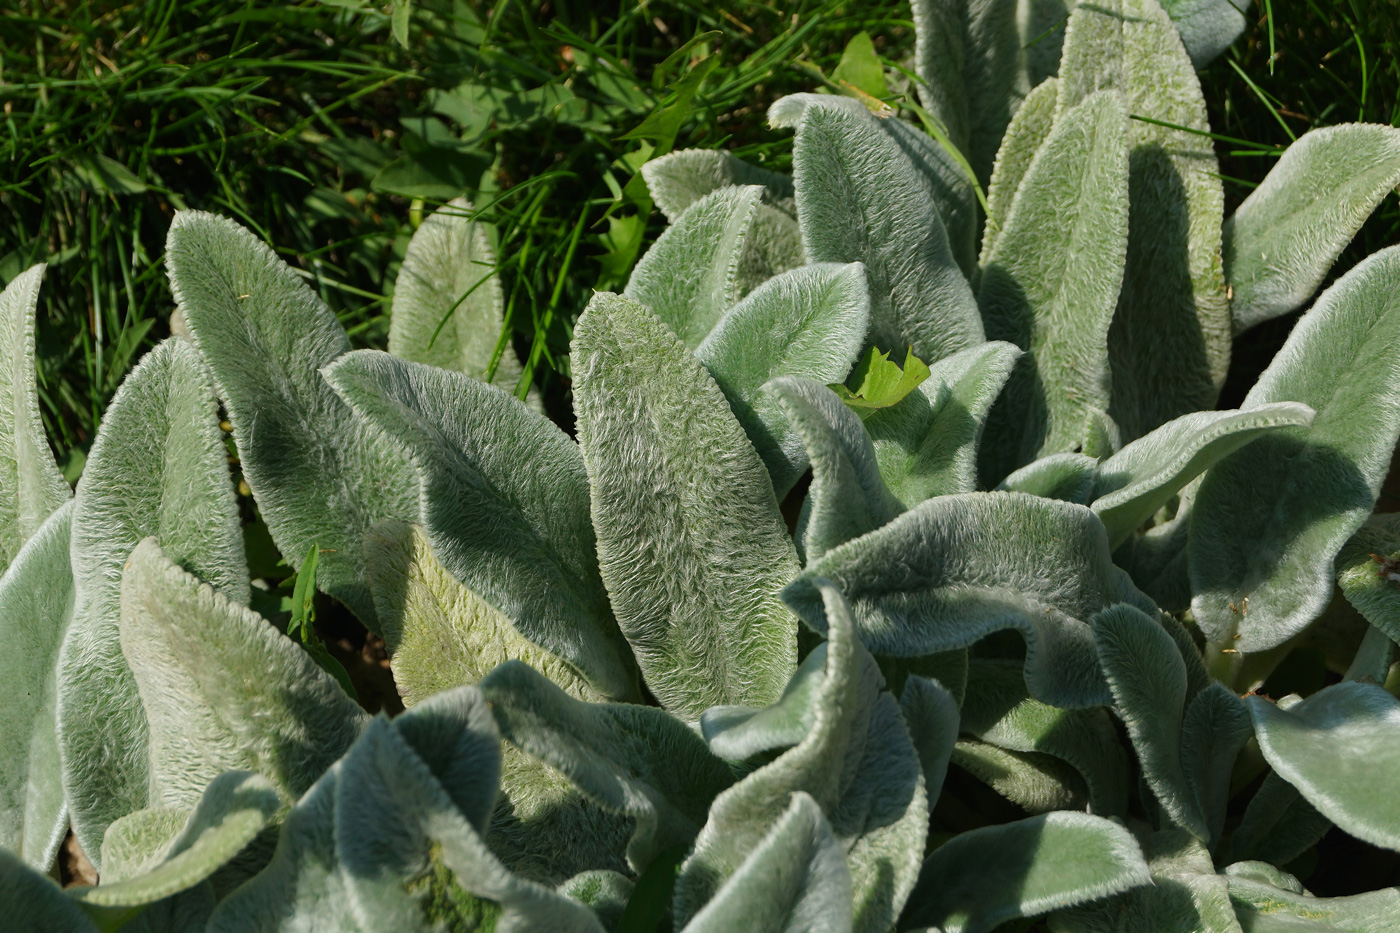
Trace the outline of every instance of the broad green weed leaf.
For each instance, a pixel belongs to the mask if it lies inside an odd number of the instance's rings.
[[[620,627],[630,641],[648,686],[667,709],[690,722],[713,705],[766,706],[777,700],[795,668],[795,620],[780,599],[780,590],[798,571],[797,560],[765,468],[714,380],[663,322],[645,308],[623,297],[597,293],[576,326],[571,353],[579,439],[589,476],[601,574]],[[691,676],[694,669],[712,672],[705,680]]]
[[[1333,263],[1380,202],[1400,184],[1400,128],[1363,124],[1348,124],[1311,130],[1289,147],[1262,182],[1241,205],[1224,226],[1224,263],[1232,291],[1231,304],[1235,334],[1302,306],[1322,282]]]
[[[692,349],[698,347],[722,317],[742,295],[738,277],[740,257],[753,223],[762,189],[756,186],[721,188],[697,201],[670,225],[639,260],[623,295],[648,307]]]
[[[858,416],[822,383],[787,376],[770,382],[766,389],[777,400],[794,431],[801,437],[812,465],[812,480],[799,522],[798,536],[805,561],[815,561],[830,549],[884,525],[904,509],[888,491],[880,475],[874,448]]]
[[[1189,556],[1194,618],[1213,643],[1248,653],[1275,647],[1305,629],[1332,599],[1334,556],[1371,513],[1400,431],[1400,392],[1393,375],[1400,366],[1400,247],[1373,254],[1330,287],[1294,328],[1284,346],[1244,400],[1243,409],[1258,409],[1267,403],[1287,400],[1309,405],[1317,412],[1310,429],[1282,428],[1260,438],[1216,464],[1203,479],[1191,513]]]
[[[1013,0],[974,2],[967,0],[913,0],[912,11],[916,32],[915,71],[921,81],[917,92],[926,109],[946,128],[951,142],[968,157],[980,182],[985,183],[992,170],[994,158],[1016,106],[1030,90],[1022,62],[1021,39],[1017,29],[1017,3]]]
[[[920,764],[930,810],[938,799],[957,737],[960,718],[958,699],[936,680],[917,675],[909,675],[900,694],[900,707]]]
[[[1394,928],[1396,916],[1400,916],[1400,888],[1388,887],[1353,896],[1320,898],[1232,873],[1228,879],[1229,895],[1247,933],[1330,933],[1337,930],[1346,933],[1386,933]]]
[[[1208,844],[1214,845],[1222,831],[1229,801],[1231,776],[1237,755],[1254,733],[1251,718],[1241,700],[1220,682],[1213,682],[1187,704],[1182,727],[1181,750],[1182,770],[1196,802],[1196,809],[1205,819],[1209,834]]]
[[[714,755],[733,761],[743,761],[764,753],[797,745],[810,732],[817,714],[817,705],[825,679],[827,656],[826,644],[822,643],[812,650],[799,666],[778,701],[771,706],[760,709],[737,706],[716,706],[704,711],[699,722],[700,731]]]
[[[982,271],[978,299],[988,337],[1013,343],[1024,351],[997,406],[993,408],[980,452],[982,475],[995,480],[1042,455],[1072,451],[1082,446],[1089,412],[1108,408],[1110,382],[1107,337],[1119,294],[1128,235],[1128,121],[1121,96],[1110,92],[1095,94],[1062,113],[1028,167]]]
[[[121,648],[133,675],[149,724],[151,800],[158,806],[193,807],[208,783],[224,771],[248,769],[270,777],[285,800],[293,800],[306,791],[345,751],[362,729],[366,716],[333,679],[304,651],[255,612],[235,602],[177,565],[155,540],[148,538],[133,551],[122,584]]]
[[[14,561],[24,543],[71,494],[49,448],[39,414],[35,364],[35,318],[39,288],[46,267],[42,264],[31,267],[12,279],[0,295],[0,345],[6,349],[0,355],[0,571]]]
[[[479,683],[494,667],[511,659],[523,660],[575,697],[592,700],[605,699],[563,659],[521,636],[509,619],[453,577],[436,557],[421,526],[386,521],[371,528],[365,537],[366,563],[397,689],[406,706],[412,706],[436,694],[456,686]]]
[[[967,690],[961,709],[960,730],[986,743],[1014,752],[1046,754],[1070,764],[1080,773],[1089,792],[1095,814],[1125,816],[1128,803],[1128,766],[1117,732],[1103,709],[1062,710],[1027,697],[1025,680],[1019,662],[975,660],[970,665]]]
[[[721,188],[758,185],[764,188],[764,201],[789,214],[795,214],[793,183],[791,177],[766,170],[742,161],[726,151],[709,149],[690,149],[671,153],[649,161],[642,166],[641,171],[654,202],[671,224],[677,222],[683,213],[704,197]]]
[[[1400,746],[1394,739],[1400,731],[1400,702],[1377,685],[1346,681],[1325,689],[1284,711],[1263,697],[1247,697],[1260,749],[1277,774],[1295,787],[1315,808],[1349,834],[1378,846],[1400,850],[1400,799],[1395,792],[1394,777],[1400,770]]]
[[[57,669],[61,645],[70,622],[74,596],[73,578],[69,560],[72,507],[67,503],[54,512],[21,549],[0,580],[0,642],[6,649],[7,685],[0,698],[0,824],[0,847],[18,856],[37,871],[48,871],[66,832],[67,816],[56,731]]]
[[[150,775],[148,726],[136,682],[122,652],[119,633],[120,591],[124,566],[139,541],[155,535],[170,558],[210,583],[230,601],[246,604],[250,592],[237,507],[211,379],[197,352],[184,339],[170,338],[146,355],[123,383],[106,412],[77,489],[72,519],[71,556],[75,590],[74,614],[59,657],[57,722],[65,791],[75,832],[89,858],[99,851],[102,834],[114,819],[147,806]]]
[[[1393,641],[1400,638],[1400,515],[1389,513],[1372,515],[1339,552],[1337,560],[1337,582],[1348,602],[1373,626]]]
[[[65,895],[56,883],[39,871],[28,866],[21,858],[4,847],[0,847],[0,909],[4,910],[6,922],[27,933],[99,933],[99,929],[73,900]]]
[[[779,933],[851,933],[851,880],[844,851],[816,802],[806,792],[793,793],[790,805],[768,833],[697,915],[685,927],[683,933],[726,933],[741,929]]]
[[[1171,636],[1152,617],[1129,605],[1113,606],[1094,616],[1093,627],[1101,664],[1142,769],[1143,776],[1161,806],[1174,823],[1203,841],[1210,837],[1206,821],[1182,765],[1181,734],[1187,679],[1185,664]]]
[[[1092,499],[1098,463],[1094,458],[1077,453],[1058,453],[1039,458],[1012,472],[996,486],[997,490],[1023,492],[1041,497],[1088,505]]]
[[[1197,412],[1174,419],[1124,447],[1098,465],[1092,507],[1108,529],[1111,546],[1116,548],[1192,480],[1210,466],[1267,432],[1286,427],[1308,428],[1315,414],[1307,405],[1280,401],[1242,410]]]
[[[921,931],[942,930],[951,933],[983,933],[1006,921],[1099,899],[1150,883],[1149,870],[1138,844],[1124,827],[1105,819],[1081,813],[1054,812],[1011,823],[963,832],[939,847],[924,862],[910,908],[901,919],[902,928]]]
[[[901,356],[907,348],[929,365],[956,351],[981,343],[984,335],[974,296],[951,250],[947,234],[931,200],[928,182],[896,140],[864,106],[849,98],[798,95],[778,101],[770,111],[770,121],[777,126],[795,125],[794,171],[799,217],[808,262],[861,262],[865,264],[872,299],[869,343]]]
[[[1021,352],[1011,344],[990,341],[952,355],[931,365],[929,377],[899,405],[875,412],[865,419],[865,427],[872,440],[880,471],[890,491],[907,508],[933,497],[974,491],[977,487],[977,452],[988,412],[1007,380]]]
[[[319,369],[350,350],[350,340],[330,310],[272,250],[232,220],[186,210],[173,220],[166,246],[171,285],[191,339],[208,364],[231,424],[243,472],[278,548],[292,562],[298,562],[314,542],[323,550],[317,580],[324,591],[346,603],[372,631],[376,626],[360,545],[363,532],[378,520],[415,520],[418,484],[408,463],[378,432],[360,422],[325,381]]]
[[[678,877],[674,907],[678,924],[692,918],[740,869],[784,813],[793,792],[809,793],[823,811],[846,855],[851,874],[855,931],[886,931],[898,915],[912,885],[927,832],[928,808],[919,762],[897,702],[884,688],[877,666],[859,642],[844,599],[834,588],[823,584],[821,592],[829,618],[827,667],[811,729],[803,741],[715,798],[707,821]]]
[[[884,67],[868,33],[863,31],[857,33],[847,42],[837,66],[831,74],[831,80],[839,84],[847,84],[873,98],[880,99],[890,96],[884,73]]]
[[[183,828],[148,869],[115,882],[78,890],[74,895],[83,903],[105,907],[126,907],[153,903],[195,886],[206,879],[245,848],[281,808],[281,801],[268,779],[247,772],[226,772],[211,782]]]
[[[888,359],[889,354],[872,347],[851,373],[850,378],[854,389],[838,383],[829,386],[843,401],[860,415],[865,416],[877,410],[898,404],[930,376],[930,369],[909,350],[902,365]]]
[[[690,842],[704,820],[710,801],[733,781],[728,766],[707,749],[703,740],[679,720],[658,709],[636,705],[588,703],[574,699],[522,662],[510,661],[497,668],[482,682],[481,689],[490,703],[504,737],[523,750],[563,774],[597,805],[635,819],[636,831],[626,853],[633,870],[640,872],[665,848]]]
[[[1332,826],[1332,822],[1316,810],[1294,786],[1272,771],[1249,802],[1240,825],[1231,837],[1229,855],[1232,860],[1265,859],[1286,864],[1314,846]]]
[[[783,498],[806,468],[807,458],[800,434],[790,427],[776,399],[760,391],[770,379],[791,375],[828,383],[844,379],[861,350],[869,323],[869,294],[861,265],[813,264],[772,278],[734,306],[719,322],[694,352],[710,371],[769,472],[778,500]]]
[[[1175,26],[1156,0],[1105,0],[1077,5],[1069,20],[1061,67],[1057,120],[1096,91],[1114,88],[1126,98],[1128,114],[1144,118],[1131,121],[1128,133],[1130,210],[1126,267],[1118,303],[1109,334],[1112,404],[1109,410],[1128,440],[1189,412],[1212,408],[1228,367],[1232,331],[1221,261],[1223,189],[1209,137],[1206,110],[1199,83]]]
[[[1060,810],[1086,810],[1090,804],[1089,792],[1080,774],[1068,763],[1053,756],[1037,752],[1017,752],[979,741],[962,739],[956,743],[950,761],[1028,813],[1037,814]]]
[[[985,267],[1009,216],[1013,200],[1033,160],[1051,133],[1058,96],[1058,80],[1051,78],[1038,85],[1024,100],[1009,123],[999,148],[987,191],[987,220],[983,234],[978,267]]]
[[[1166,0],[1162,4],[1177,29],[1194,68],[1203,69],[1243,34],[1246,24],[1251,0]]]
[[[496,258],[483,224],[475,221],[471,203],[459,198],[441,207],[425,218],[410,240],[395,282],[389,333],[389,351],[397,357],[457,371],[484,381],[503,329],[504,294],[496,270]],[[513,391],[522,369],[508,338],[492,382],[508,391]]]
[[[505,616],[524,639],[566,660],[601,693],[622,699],[635,696],[635,674],[629,651],[612,617],[598,571],[594,532],[588,516],[588,484],[579,447],[558,427],[505,392],[459,374],[399,360],[377,351],[354,351],[327,369],[326,378],[359,417],[402,445],[422,479],[421,520],[435,556],[454,577]]]
[[[1156,608],[1111,561],[1102,525],[1088,508],[1018,493],[974,493],[930,499],[876,531],[836,548],[811,565],[783,594],[804,619],[819,630],[826,625],[816,580],[831,579],[849,598],[864,642],[876,654],[893,657],[917,657],[971,645],[986,634],[1005,629],[1019,630],[1027,642],[1025,677],[1032,696],[1053,706],[1078,707],[1107,704],[1112,698],[1102,677],[1088,622],[1094,614],[1114,603],[1126,602],[1155,615]]]

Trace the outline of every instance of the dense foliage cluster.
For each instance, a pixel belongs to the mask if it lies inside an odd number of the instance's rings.
[[[355,349],[326,305],[264,243],[229,219],[184,211],[167,241],[177,332],[138,362],[115,395],[74,495],[55,468],[37,414],[32,325],[43,268],[18,276],[0,298],[7,352],[0,370],[0,632],[15,678],[0,700],[0,905],[22,930],[388,930],[983,931],[1031,917],[1062,933],[1397,929],[1400,889],[1318,898],[1290,871],[1332,826],[1377,848],[1400,850],[1400,678],[1391,672],[1400,626],[1400,521],[1372,513],[1400,431],[1400,247],[1380,251],[1321,292],[1238,410],[1214,410],[1236,334],[1305,305],[1372,208],[1400,182],[1400,130],[1357,123],[1306,134],[1228,219],[1195,68],[1219,52],[1243,23],[1231,4],[1114,0],[1074,7],[1061,48],[1028,41],[1037,24],[1012,5],[916,0],[922,130],[893,117],[863,90],[782,98],[769,121],[796,134],[791,178],[714,151],[679,151],[644,166],[650,197],[671,222],[618,294],[597,293],[574,330],[571,352],[576,439],[511,392],[521,367],[507,342],[489,234],[460,200],[424,218],[398,272],[388,353]],[[404,714],[369,717],[305,622],[311,580],[385,639]],[[267,621],[265,580],[251,578],[228,445],[278,549],[299,567],[291,639]],[[1342,679],[1280,698],[1255,693],[1300,643],[1322,650]],[[939,815],[954,772],[1014,805],[1005,820]],[[62,891],[44,877],[70,825],[102,883]]]

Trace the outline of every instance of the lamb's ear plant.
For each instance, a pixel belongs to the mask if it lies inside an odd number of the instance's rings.
[[[771,122],[796,133],[791,180],[718,153],[675,152],[642,173],[669,224],[621,294],[598,293],[577,323],[571,357],[577,440],[519,397],[486,230],[461,201],[426,218],[410,246],[395,294],[389,353],[358,349],[313,293],[251,233],[217,216],[181,212],[170,231],[169,268],[185,331],[148,354],[118,392],[71,503],[33,416],[34,269],[0,295],[0,325],[16,338],[0,375],[0,627],[13,651],[18,688],[0,697],[0,906],[29,930],[269,931],[990,931],[995,928],[1158,933],[1397,929],[1400,888],[1323,898],[1306,890],[1309,851],[1328,833],[1399,851],[1400,523],[1372,514],[1400,429],[1400,246],[1349,269],[1316,298],[1238,410],[1214,410],[1235,334],[1307,305],[1346,242],[1400,176],[1400,129],[1347,125],[1305,135],[1228,220],[1195,72],[1239,27],[1235,5],[1116,0],[1074,6],[1055,56],[1022,34],[1055,4],[916,2],[918,126],[856,97],[804,93],[775,103]],[[404,713],[370,717],[298,639],[260,614],[245,558],[227,443],[283,555],[384,641]],[[63,891],[44,878],[69,823],[102,883]],[[1338,669],[1308,684],[1290,674],[1289,654],[1320,649]]]

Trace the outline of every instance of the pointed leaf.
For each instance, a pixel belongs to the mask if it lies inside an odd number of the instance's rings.
[[[1107,337],[1119,293],[1128,236],[1128,119],[1120,95],[1100,92],[1061,114],[1027,170],[984,267],[978,297],[988,338],[1009,341],[1025,350],[998,406],[993,409],[981,453],[982,475],[997,479],[1042,455],[1076,450],[1083,445],[1089,412],[1108,408],[1110,383]],[[1047,237],[1046,230],[1063,231],[1058,237]]]
[[[1103,709],[1061,710],[1028,698],[1020,663],[982,660],[972,662],[961,712],[961,731],[1000,748],[1018,752],[1047,754],[1070,764],[1080,773],[1089,791],[1095,814],[1123,816],[1127,812],[1128,770],[1118,733]]]
[[[1277,646],[1304,629],[1331,600],[1334,556],[1371,512],[1400,430],[1400,386],[1391,375],[1400,367],[1400,247],[1376,252],[1332,286],[1294,328],[1284,346],[1245,399],[1243,409],[1258,408],[1268,402],[1289,400],[1309,405],[1317,411],[1311,429],[1280,428],[1221,461],[1203,479],[1191,516],[1189,559],[1195,619],[1210,639],[1248,653]]]
[[[1322,282],[1333,263],[1380,202],[1400,184],[1400,128],[1363,124],[1348,124],[1310,130],[1289,147],[1261,183],[1240,206],[1224,227],[1224,263],[1233,292],[1231,304],[1235,334],[1302,306]]]
[[[823,586],[821,592],[830,621],[826,676],[820,691],[813,727],[802,742],[721,794],[710,808],[709,817],[678,877],[674,907],[678,924],[694,916],[762,843],[763,837],[781,817],[793,792],[811,793],[846,852],[853,890],[855,931],[887,930],[900,912],[914,879],[927,832],[928,808],[919,763],[897,702],[886,692],[876,664],[859,643],[844,600],[833,587]]]
[[[1088,508],[1018,493],[975,493],[930,499],[876,531],[837,548],[813,563],[785,592],[785,597],[809,624],[821,630],[825,626],[816,580],[831,579],[850,599],[864,642],[873,652],[894,657],[915,657],[967,646],[993,631],[1016,629],[1026,638],[1025,679],[1033,697],[1055,706],[1078,707],[1105,704],[1112,697],[1100,673],[1088,620],[1106,606],[1122,601],[1154,614],[1156,609],[1111,562],[1102,526]]]
[[[327,368],[326,378],[359,418],[401,444],[423,480],[419,511],[434,553],[450,574],[501,612],[525,639],[567,661],[600,692],[615,697],[633,697],[635,676],[628,650],[613,620],[597,569],[594,533],[588,518],[588,486],[579,449],[558,427],[505,392],[443,369],[401,361],[376,351],[354,351]]]
[[[317,586],[344,602],[373,630],[376,625],[360,547],[362,533],[378,520],[415,520],[418,483],[409,464],[382,436],[359,421],[323,379],[318,369],[350,350],[350,340],[330,310],[270,248],[231,220],[187,210],[173,220],[166,247],[172,289],[192,340],[208,364],[232,427],[242,469],[278,549],[296,566],[314,543],[321,551]]]
[[[1206,842],[1214,846],[1223,828],[1230,795],[1230,781],[1236,758],[1247,741],[1253,737],[1253,726],[1247,710],[1239,698],[1221,683],[1213,682],[1187,704],[1182,730],[1181,751],[1182,769],[1199,811],[1206,820],[1209,836]]]
[[[707,195],[722,188],[759,185],[764,188],[764,200],[789,213],[795,213],[793,181],[790,177],[749,164],[722,150],[706,149],[690,149],[673,152],[645,163],[640,169],[653,200],[670,223],[676,223],[684,212]]]
[[[901,357],[907,347],[929,365],[956,351],[983,342],[983,331],[973,294],[951,250],[946,231],[934,208],[928,182],[875,116],[854,99],[803,95],[779,101],[769,113],[773,125],[797,125],[793,167],[798,198],[798,215],[808,262],[864,262],[872,296],[870,343]]]
[[[1031,815],[1060,810],[1086,810],[1090,805],[1089,793],[1081,775],[1068,763],[1053,756],[1037,752],[1015,752],[975,740],[959,739],[950,761]]]
[[[1270,772],[1259,789],[1249,801],[1241,823],[1230,841],[1230,858],[1235,859],[1269,859],[1287,864],[1315,845],[1332,827],[1332,822],[1316,810],[1294,787],[1275,772]]]
[[[457,371],[484,381],[504,324],[504,295],[496,269],[497,262],[484,224],[475,221],[471,203],[459,197],[431,213],[413,233],[395,282],[389,333],[389,351],[397,357]],[[492,382],[512,392],[523,370],[508,339]]]
[[[24,543],[62,503],[72,494],[50,451],[39,412],[35,364],[35,319],[39,288],[46,267],[41,263],[14,277],[0,294],[0,345],[7,349],[0,356],[0,572],[14,561]]]
[[[921,81],[917,91],[923,104],[947,129],[951,142],[968,156],[980,182],[987,182],[997,149],[1018,102],[1025,97],[1030,88],[1021,60],[1021,40],[1016,25],[1017,7],[1015,0],[998,0],[976,3],[965,0],[915,0],[911,7],[916,30],[915,71]]]
[[[902,365],[888,359],[889,354],[872,347],[851,373],[849,380],[855,388],[840,384],[831,385],[832,390],[850,407],[864,418],[874,411],[894,406],[926,380],[930,374],[930,369],[909,350]]]
[[[1126,98],[1128,113],[1138,117],[1129,126],[1129,233],[1123,284],[1109,337],[1113,417],[1129,440],[1187,412],[1211,408],[1228,369],[1232,326],[1221,262],[1222,184],[1208,134],[1209,127],[1200,85],[1177,30],[1157,0],[1106,0],[1076,5],[1070,17],[1061,67],[1057,120],[1097,90],[1116,89]]]
[[[1181,731],[1187,680],[1185,666],[1173,640],[1152,617],[1130,606],[1114,606],[1094,616],[1093,626],[1101,664],[1141,765],[1143,777],[1172,821],[1204,841],[1210,836],[1198,799],[1188,784],[1181,760]]]
[[[977,488],[977,452],[987,415],[1022,352],[1011,344],[990,341],[935,362],[928,379],[900,405],[879,411],[867,418],[864,424],[872,439],[882,475],[891,492],[908,508],[933,497],[972,491]]]
[[[826,674],[827,646],[824,642],[812,650],[798,667],[777,703],[762,709],[737,706],[716,706],[704,711],[699,722],[700,730],[711,751],[717,756],[733,761],[743,761],[764,753],[797,745],[810,731],[814,723]]]
[[[75,589],[73,617],[59,657],[57,722],[65,791],[78,841],[90,858],[99,852],[102,834],[112,820],[147,805],[150,773],[148,727],[132,672],[122,654],[119,635],[120,591],[123,569],[133,549],[145,537],[155,535],[171,558],[213,584],[232,602],[247,603],[250,590],[235,496],[209,374],[196,352],[184,339],[172,337],[147,354],[122,384],[106,412],[77,489],[72,520],[71,556]],[[197,794],[217,770],[195,786]]]
[[[912,674],[906,681],[900,696],[900,707],[920,764],[930,809],[938,799],[957,737],[960,715],[957,699],[936,680]]]
[[[509,661],[497,668],[480,685],[491,706],[504,737],[564,775],[598,806],[633,818],[637,826],[627,854],[634,871],[641,872],[659,852],[671,846],[689,843],[703,822],[711,800],[733,781],[728,766],[707,749],[702,739],[679,720],[659,709],[629,704],[588,703],[573,699],[520,661]]]
[[[211,782],[182,830],[148,870],[115,882],[78,890],[74,895],[84,903],[106,907],[127,907],[153,903],[199,884],[232,859],[267,825],[282,805],[272,784],[264,778],[247,772],[227,772]]]
[[[1400,746],[1394,739],[1400,731],[1400,702],[1377,685],[1347,681],[1327,688],[1284,711],[1263,697],[1249,696],[1247,700],[1261,751],[1279,776],[1291,783],[1313,806],[1349,834],[1378,846],[1400,850],[1400,797],[1396,796],[1393,778],[1400,770]]]
[[[67,816],[56,733],[57,671],[60,648],[70,621],[74,596],[73,577],[69,559],[72,506],[61,505],[26,543],[0,579],[0,644],[6,645],[7,688],[0,695],[0,805],[0,847],[24,859],[34,870],[48,871],[66,832]]]
[[[851,929],[851,880],[843,849],[815,801],[804,792],[793,793],[790,806],[765,837],[712,898],[684,928],[684,933],[725,933],[740,929],[770,931],[774,933],[849,933]]]
[[[1011,473],[997,485],[996,490],[1023,492],[1042,497],[1087,505],[1092,500],[1098,460],[1078,453],[1058,453],[1039,458]]]
[[[626,298],[599,292],[576,326],[571,353],[578,432],[590,481],[600,569],[622,631],[630,641],[648,685],[665,707],[691,722],[711,705],[767,706],[778,698],[795,668],[795,621],[778,594],[798,570],[796,557],[765,469],[713,379],[657,317]],[[704,680],[688,675],[697,669],[710,672]]]
[[[765,391],[775,398],[795,432],[801,436],[812,466],[812,480],[799,524],[799,537],[806,562],[814,561],[833,548],[886,524],[904,509],[888,491],[880,475],[874,448],[858,416],[824,385],[804,378],[782,377],[768,384]]]
[[[305,792],[357,737],[367,717],[334,680],[303,650],[255,612],[237,604],[172,561],[154,539],[147,538],[133,551],[122,584],[121,648],[132,672],[149,724],[151,798],[159,806],[193,807],[208,783],[224,771],[248,769],[271,778],[284,799],[292,800]]]
[[[66,896],[56,883],[40,872],[30,867],[19,857],[0,846],[0,910],[4,911],[5,920],[28,933],[98,933],[98,928],[72,900]]]
[[[1306,404],[1279,402],[1242,410],[1197,412],[1179,417],[1131,443],[1099,465],[1091,506],[1109,530],[1111,546],[1116,548],[1194,478],[1220,460],[1264,434],[1282,427],[1309,427],[1315,414]]]
[[[365,541],[366,559],[378,615],[396,686],[405,706],[413,706],[445,689],[480,682],[494,667],[514,657],[525,661],[575,697],[597,700],[605,699],[562,659],[521,636],[509,619],[472,591],[458,582],[437,559],[421,526],[385,521],[368,530]]]
[[[806,468],[806,453],[799,434],[790,427],[775,399],[759,391],[771,379],[783,376],[805,377],[824,384],[844,380],[862,347],[869,324],[869,296],[862,266],[856,265],[814,264],[771,278],[730,310],[695,350],[695,356],[704,363],[727,398],[734,413],[768,469],[778,499],[782,499]]]
[[[740,257],[753,221],[762,189],[755,186],[720,188],[694,204],[666,230],[639,260],[623,295],[649,308],[694,350],[741,296],[737,276]]]
[[[1050,134],[1058,98],[1058,80],[1050,77],[1032,90],[1017,110],[1007,127],[999,148],[987,191],[987,221],[983,234],[978,267],[985,267],[1009,215],[1013,200],[1034,158]]]
[[[1103,818],[1072,812],[1055,812],[1007,824],[963,832],[934,851],[924,862],[911,908],[903,917],[900,925],[911,930],[941,929],[949,933],[982,933],[1005,921],[1091,901],[1150,883],[1150,873],[1137,843],[1126,829]]]

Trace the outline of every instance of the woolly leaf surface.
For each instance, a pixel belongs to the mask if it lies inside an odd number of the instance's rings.
[[[779,700],[772,705],[761,709],[739,706],[714,706],[702,713],[699,723],[700,731],[712,752],[719,757],[733,761],[742,761],[763,753],[796,745],[809,733],[814,723],[826,674],[827,648],[825,643],[816,646],[800,664]]]
[[[1238,697],[1220,682],[1213,682],[1187,703],[1182,728],[1181,753],[1182,770],[1196,802],[1196,808],[1205,819],[1210,834],[1207,843],[1214,845],[1222,831],[1230,796],[1231,775],[1239,752],[1253,735],[1253,726],[1247,710]]]
[[[1332,826],[1332,822],[1309,803],[1294,786],[1279,776],[1277,772],[1271,772],[1248,803],[1241,823],[1231,838],[1230,855],[1233,859],[1268,859],[1286,864],[1314,846]]]
[[[1041,457],[1012,472],[996,486],[997,490],[1023,492],[1041,497],[1088,505],[1092,498],[1098,461],[1083,454],[1068,452]]]
[[[150,775],[149,732],[136,681],[122,654],[119,631],[120,593],[124,567],[137,544],[149,535],[157,537],[169,558],[210,583],[235,603],[247,603],[250,589],[238,513],[211,379],[197,352],[185,340],[172,337],[147,354],[123,382],[105,414],[78,486],[73,509],[70,550],[75,590],[73,617],[60,654],[58,674],[58,734],[71,820],[80,844],[90,857],[99,852],[102,834],[112,820],[147,805]]]
[[[983,233],[978,267],[985,267],[1009,215],[1013,200],[1034,158],[1050,134],[1058,97],[1058,80],[1051,77],[1034,88],[1021,104],[1012,118],[1001,141],[986,193],[988,218]]]
[[[1059,758],[1041,752],[1017,752],[972,739],[959,739],[952,752],[951,763],[964,770],[1020,808],[1033,815],[1060,810],[1086,810],[1091,804],[1088,788],[1075,768]]]
[[[920,764],[930,808],[937,802],[944,781],[959,729],[960,716],[957,698],[936,679],[911,674],[907,679],[900,694],[900,707]]]
[[[1162,4],[1179,32],[1194,69],[1203,69],[1238,38],[1246,28],[1249,0],[1167,0]]]
[[[795,620],[780,600],[780,590],[798,571],[796,556],[765,468],[714,380],[659,318],[629,299],[599,292],[575,327],[572,362],[579,439],[589,476],[601,574],[619,624],[631,644],[648,686],[667,709],[690,722],[713,705],[766,706],[777,699],[795,668]]]
[[[1372,515],[1339,552],[1336,564],[1338,584],[1349,603],[1373,626],[1381,631],[1393,642],[1400,637],[1400,581],[1391,576],[1399,570],[1391,564],[1383,562],[1400,560],[1400,517],[1392,513]]]
[[[1394,927],[1395,919],[1400,913],[1400,888],[1388,887],[1352,896],[1323,898],[1285,889],[1250,878],[1233,875],[1228,880],[1230,897],[1247,933],[1289,933],[1293,931],[1344,931],[1348,933],[1386,933]]]
[[[644,163],[641,172],[654,202],[670,223],[675,223],[691,206],[716,190],[730,187],[763,186],[763,200],[790,214],[795,212],[793,183],[791,177],[767,170],[743,161],[724,150],[704,149],[687,149],[667,154]]]
[[[66,896],[56,883],[39,871],[30,867],[17,855],[0,846],[0,905],[4,905],[6,921],[29,933],[98,933],[98,928],[72,899]]]
[[[319,369],[350,350],[349,338],[332,313],[290,267],[250,232],[228,219],[194,211],[181,211],[171,224],[166,253],[173,293],[191,340],[206,360],[231,425],[244,476],[278,549],[297,569],[313,544],[319,547],[317,586],[347,604],[372,631],[376,626],[359,543],[365,530],[379,520],[417,518],[418,481],[407,461],[380,434],[357,419],[321,376]]]

